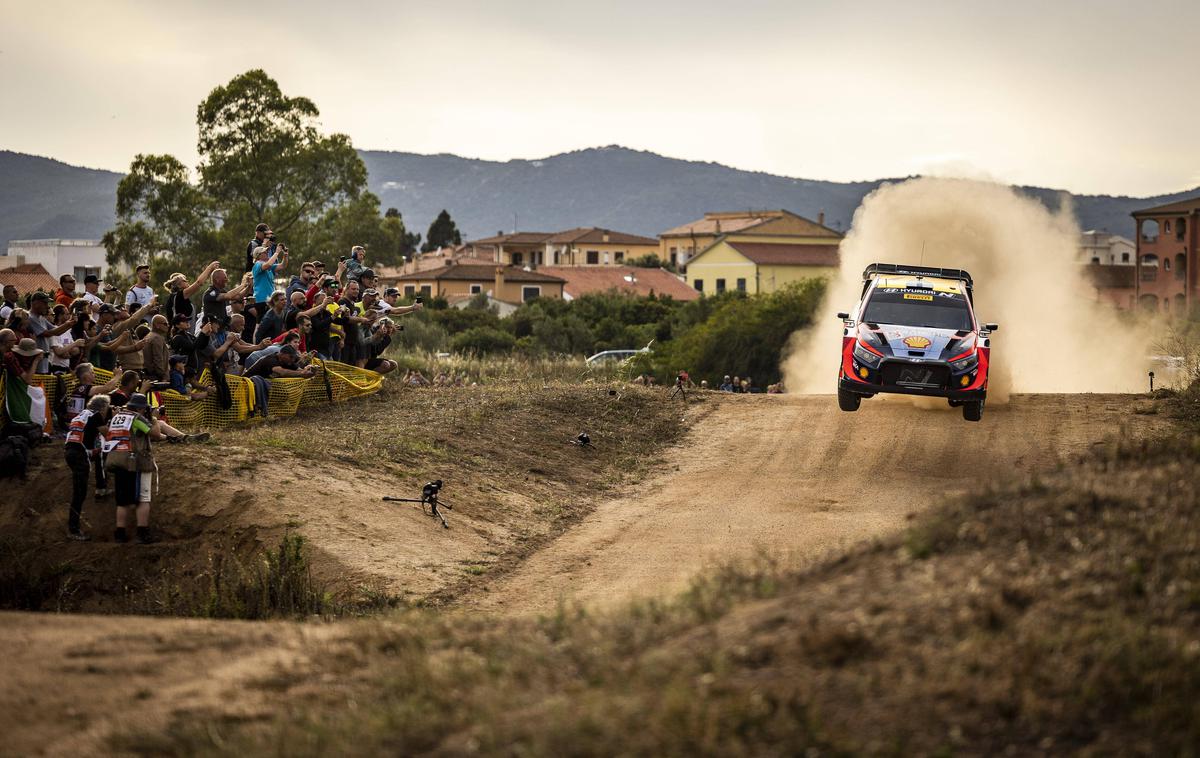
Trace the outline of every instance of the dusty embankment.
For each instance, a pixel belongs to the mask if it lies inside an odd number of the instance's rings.
[[[726,543],[749,552],[754,542],[803,544],[801,535],[824,530],[816,551],[876,528],[892,533],[798,572],[769,568],[716,572],[670,602],[612,604],[610,612],[555,612],[541,620],[458,613],[420,613],[379,620],[316,625],[12,615],[0,627],[0,644],[14,653],[0,686],[1,727],[13,751],[61,754],[115,750],[160,754],[279,752],[305,756],[334,752],[748,754],[804,752],[1034,754],[1093,749],[1103,753],[1171,753],[1195,743],[1200,692],[1196,494],[1172,485],[1199,476],[1194,444],[1151,445],[1135,441],[1166,426],[1156,401],[1120,396],[1018,397],[973,426],[952,415],[890,404],[828,417],[821,398],[736,398],[724,400],[678,447],[679,471],[656,478],[650,499],[678,490],[687,509],[659,500],[668,521],[647,518],[596,547],[603,573],[572,572],[597,600],[613,596],[608,576],[636,591],[650,582],[612,569],[632,543],[668,583],[687,573],[722,531],[704,529],[732,489],[773,497],[751,536]],[[965,497],[919,514],[897,533],[914,504],[896,499],[932,489]],[[688,466],[710,437],[724,435],[725,455],[709,475]],[[802,432],[826,443],[748,445],[762,430]],[[499,583],[512,605],[535,585],[521,570]],[[801,506],[808,487],[816,487],[829,510]],[[603,506],[576,528],[600,529]],[[1097,444],[1124,425],[1123,445]],[[703,477],[701,491],[683,487],[680,477]],[[79,728],[64,730],[64,712]]]
[[[196,613],[220,561],[235,555],[248,562],[260,549],[275,546],[286,531],[306,537],[316,578],[350,605],[363,601],[445,602],[470,585],[505,570],[587,512],[599,496],[653,468],[686,425],[683,416],[704,414],[703,404],[686,411],[646,389],[597,385],[551,386],[512,383],[482,387],[411,389],[389,384],[383,393],[268,424],[218,431],[210,443],[196,446],[159,445],[161,487],[155,498],[152,522],[164,540],[150,547],[112,543],[113,500],[89,497],[84,510],[85,525],[96,541],[82,545],[64,539],[70,483],[59,444],[39,448],[28,482],[7,481],[0,516],[0,608],[183,614]],[[451,529],[445,530],[413,503],[382,503],[381,496],[418,497],[424,481],[442,478]],[[594,441],[590,449],[569,444],[585,429]]]
[[[1131,414],[1135,402],[1128,395],[1017,395],[1011,403],[989,406],[982,424],[965,423],[958,412],[942,405],[926,410],[901,397],[867,401],[857,413],[842,413],[831,396],[738,396],[724,400],[722,409],[693,430],[672,457],[674,467],[617,498],[603,502],[577,526],[508,575],[464,601],[471,607],[547,613],[562,599],[591,605],[678,592],[703,566],[753,554],[758,549],[802,563],[903,526],[905,519],[950,495],[977,490],[983,482],[1045,470],[1088,450],[1092,444],[1123,427],[1138,436],[1163,427],[1159,417]]]

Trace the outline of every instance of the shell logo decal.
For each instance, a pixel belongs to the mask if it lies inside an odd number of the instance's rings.
[[[925,337],[921,336],[911,336],[904,339],[903,342],[906,346],[916,349],[924,349],[930,347],[931,341]]]

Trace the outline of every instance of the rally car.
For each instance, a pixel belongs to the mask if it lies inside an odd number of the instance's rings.
[[[838,313],[844,324],[842,354],[838,388],[839,407],[844,411],[857,411],[862,400],[883,392],[948,398],[950,406],[962,408],[964,420],[980,421],[986,397],[990,354],[990,334],[999,328],[997,324],[978,324],[973,308],[973,281],[968,271],[897,264],[874,263],[864,269],[861,301],[854,313]]]

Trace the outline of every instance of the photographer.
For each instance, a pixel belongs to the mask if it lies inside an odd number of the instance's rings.
[[[275,291],[275,278],[279,270],[286,267],[288,259],[288,250],[285,245],[275,245],[273,251],[267,247],[259,247],[254,252],[255,262],[251,270],[253,281],[253,292],[258,309],[256,316],[261,317],[263,309]],[[273,242],[273,232],[267,239]]]
[[[364,347],[366,357],[364,368],[384,374],[394,371],[399,365],[395,362],[381,357],[390,345],[392,340],[392,335],[398,330],[396,325],[389,317],[382,317],[371,328],[371,335]]]
[[[255,237],[249,241],[246,251],[245,270],[246,274],[251,271],[254,261],[254,253],[255,249],[264,245],[267,235],[270,231],[269,225],[265,223],[260,223],[256,226]]]
[[[64,451],[66,462],[72,474],[72,497],[69,508],[68,537],[79,542],[91,540],[81,529],[81,511],[87,492],[89,470],[94,462],[99,462],[100,452],[96,444],[108,430],[107,424],[110,410],[109,396],[98,394],[89,399],[86,408],[72,418],[69,424]],[[101,495],[104,484],[101,469],[97,464],[97,496]]]
[[[152,417],[149,402],[144,394],[136,393],[130,397],[125,406],[115,410],[109,423],[108,438],[103,447],[108,469],[114,473],[116,504],[116,527],[113,540],[122,544],[129,541],[127,529],[130,508],[136,508],[137,541],[142,545],[156,541],[149,529],[149,522],[153,480],[157,469],[153,454],[151,441],[164,439]]]

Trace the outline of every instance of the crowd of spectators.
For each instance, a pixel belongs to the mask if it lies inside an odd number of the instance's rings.
[[[216,260],[210,263],[193,279],[181,272],[172,274],[156,292],[148,265],[136,266],[133,285],[124,292],[89,275],[80,293],[74,276],[62,275],[57,292],[20,293],[13,285],[3,286],[0,308],[0,354],[10,426],[55,429],[66,436],[65,456],[74,482],[67,529],[71,539],[86,540],[80,516],[90,477],[94,473],[97,498],[115,494],[117,509],[116,541],[128,541],[129,514],[135,514],[138,542],[150,542],[149,513],[155,467],[151,441],[188,442],[197,439],[173,427],[161,411],[162,392],[174,392],[194,402],[214,398],[227,408],[231,400],[227,376],[240,375],[255,384],[255,413],[266,415],[272,380],[315,375],[314,361],[333,360],[386,374],[396,369],[396,363],[383,356],[399,327],[396,318],[421,309],[421,302],[400,306],[398,289],[378,290],[375,272],[364,265],[364,249],[356,246],[329,273],[323,261],[306,261],[281,287],[291,254],[267,224],[259,224],[246,249],[245,272],[234,282]],[[73,392],[58,391],[55,407],[47,408],[34,374],[76,377]],[[98,384],[96,368],[113,372],[110,382]],[[433,385],[462,382],[439,374]]]

